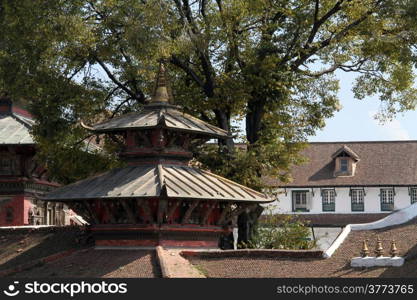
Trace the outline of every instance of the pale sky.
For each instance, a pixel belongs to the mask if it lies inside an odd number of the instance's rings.
[[[380,103],[377,97],[366,98],[362,100],[355,99],[351,90],[355,76],[351,73],[338,72],[337,75],[340,80],[340,85],[339,98],[343,107],[340,111],[335,113],[334,117],[326,120],[326,125],[324,129],[317,132],[315,136],[310,136],[309,141],[366,141],[417,140],[417,111],[411,111],[397,115],[393,121],[385,124],[380,124],[374,117],[375,113],[379,111]]]

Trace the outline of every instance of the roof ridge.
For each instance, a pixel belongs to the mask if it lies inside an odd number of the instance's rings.
[[[31,124],[28,120],[35,122],[34,119],[25,117],[21,115],[14,112],[13,112],[9,115],[11,116],[19,122],[21,123],[30,129],[35,124]]]

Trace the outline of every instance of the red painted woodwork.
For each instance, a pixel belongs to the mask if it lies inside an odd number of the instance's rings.
[[[37,196],[42,194],[50,187],[57,187],[59,184],[49,182],[46,176],[46,171],[44,167],[37,164],[34,159],[36,152],[36,145],[30,143],[14,144],[7,144],[2,142],[0,145],[0,158],[6,158],[10,161],[11,170],[2,170],[0,177],[0,226],[15,226],[30,225],[30,211],[36,206],[33,201]],[[0,111],[1,117],[6,116],[17,122],[24,123],[27,128],[25,135],[29,135],[30,123],[22,122],[22,117],[28,118],[32,118],[31,114],[27,111],[14,105],[12,101],[8,98],[0,97]],[[15,134],[13,126],[10,126],[10,135]]]

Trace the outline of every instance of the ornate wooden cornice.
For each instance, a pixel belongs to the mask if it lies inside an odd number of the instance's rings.
[[[5,194],[26,193],[34,194],[43,195],[48,192],[52,191],[55,187],[38,183],[32,182],[4,182],[0,181],[0,194],[4,195]]]

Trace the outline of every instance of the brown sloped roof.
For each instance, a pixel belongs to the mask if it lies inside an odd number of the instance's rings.
[[[349,186],[390,186],[417,185],[417,141],[377,141],[373,142],[320,142],[310,143],[308,147],[301,152],[309,160],[301,165],[293,167],[291,172],[293,181],[285,184],[273,178],[268,178],[264,181],[271,186],[292,187]],[[334,177],[334,160],[331,156],[345,146],[352,150],[360,159],[356,165],[355,175],[351,177]]]

